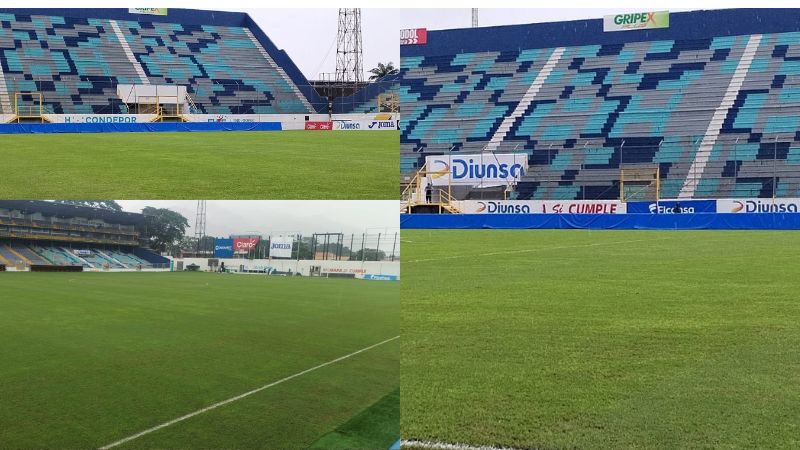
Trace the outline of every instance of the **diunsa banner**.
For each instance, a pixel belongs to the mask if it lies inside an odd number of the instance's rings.
[[[464,185],[475,187],[487,187],[506,186],[516,184],[526,173],[528,166],[528,155],[524,153],[479,153],[475,154],[426,156],[426,162],[429,181],[433,186]]]

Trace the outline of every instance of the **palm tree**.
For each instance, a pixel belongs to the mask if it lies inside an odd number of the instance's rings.
[[[398,73],[400,71],[394,67],[393,62],[389,62],[388,64],[378,63],[377,67],[374,68],[369,71],[372,74],[369,78],[369,80],[377,80],[389,75],[393,75]]]

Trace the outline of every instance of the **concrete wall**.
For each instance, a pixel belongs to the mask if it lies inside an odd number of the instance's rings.
[[[249,270],[257,271],[271,269],[281,272],[286,272],[290,270],[294,273],[299,273],[304,276],[308,276],[312,266],[320,266],[323,276],[327,273],[344,273],[353,274],[360,279],[365,275],[377,275],[400,276],[400,261],[390,262],[386,261],[378,262],[344,261],[298,260],[238,259],[219,259],[220,262],[224,262],[227,269],[232,271]],[[173,263],[182,262],[184,267],[193,264],[200,266],[201,270],[210,270],[208,263],[209,258],[175,258]]]

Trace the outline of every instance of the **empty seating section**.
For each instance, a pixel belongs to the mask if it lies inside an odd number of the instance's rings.
[[[129,46],[152,84],[170,84],[185,85],[197,106],[205,113],[263,114],[278,113],[310,113],[301,100],[302,95],[294,84],[282,77],[273,61],[263,56],[245,28],[204,25],[184,25],[171,23],[120,21]]]
[[[107,267],[113,269],[136,269],[140,267],[146,269],[155,267],[152,263],[134,254],[134,250],[125,250],[119,249],[115,250],[92,248],[80,248],[82,256],[77,256],[74,249],[60,246],[56,244],[52,245],[44,244],[23,244],[19,242],[0,243],[0,264],[6,264],[12,266],[22,263],[24,266],[29,264],[66,266],[73,265],[81,265],[86,268],[103,269]]]
[[[0,61],[9,93],[38,91],[43,93],[45,113],[65,114],[120,113],[123,106],[116,92],[117,83],[139,83],[135,69],[127,59],[113,31],[108,20],[63,17],[18,15],[0,13]],[[2,111],[9,114],[14,111]]]
[[[494,152],[516,151],[529,153],[529,170],[517,186],[517,199],[610,199],[619,197],[620,167],[659,167],[662,198],[677,197],[687,179],[699,178],[694,197],[759,197],[800,196],[800,32],[763,34],[747,72],[740,66],[751,35],[567,47],[527,108],[512,120],[512,125]],[[401,128],[401,172],[409,173],[421,167],[426,155],[454,152],[483,152],[505,118],[513,113],[555,48],[404,57],[401,61],[401,101],[404,106],[404,122]],[[706,132],[719,135],[712,147],[703,172],[689,173]],[[730,88],[737,94],[732,106],[724,105],[723,98]],[[723,124],[712,124],[712,118],[719,107],[725,118]]]
[[[60,114],[114,114],[130,112],[115,90],[118,84],[184,85],[201,113],[222,113],[310,113],[309,105],[295,84],[283,73],[246,27],[235,27],[152,22],[28,15],[0,13],[0,61],[9,93],[36,91],[43,93],[45,112]],[[114,30],[114,23],[119,27],[134,58],[132,62]],[[137,72],[143,71],[148,79],[142,80]]]

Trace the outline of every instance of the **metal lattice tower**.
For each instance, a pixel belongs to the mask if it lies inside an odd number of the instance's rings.
[[[361,10],[358,8],[339,9],[337,44],[337,53],[335,81],[344,85],[362,83],[364,78],[363,71],[362,41],[361,24]]]
[[[197,239],[196,250],[198,254],[201,250],[201,243],[206,234],[206,200],[198,200],[197,204],[197,208],[195,226],[195,238]]]
[[[473,8],[471,9],[472,13],[472,26],[473,28],[477,28],[479,26],[478,23],[478,8]]]

